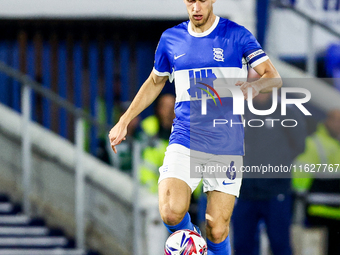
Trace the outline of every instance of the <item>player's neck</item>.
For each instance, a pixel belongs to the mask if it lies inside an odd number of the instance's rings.
[[[214,24],[216,17],[216,16],[213,12],[209,17],[207,21],[204,25],[200,26],[196,26],[193,22],[190,22],[191,24],[192,31],[196,33],[202,33],[206,31]]]

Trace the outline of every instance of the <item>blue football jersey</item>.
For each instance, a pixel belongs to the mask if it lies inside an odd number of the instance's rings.
[[[170,144],[180,144],[191,149],[219,155],[244,155],[244,131],[242,115],[233,115],[233,99],[230,87],[236,88],[235,83],[239,81],[246,81],[249,64],[252,68],[268,59],[268,58],[255,38],[247,29],[227,19],[216,17],[214,24],[206,31],[202,33],[194,33],[189,20],[165,31],[162,35],[156,50],[154,67],[153,71],[160,76],[169,76],[169,80],[175,82],[176,99],[175,108],[175,116],[172,132],[170,136]]]

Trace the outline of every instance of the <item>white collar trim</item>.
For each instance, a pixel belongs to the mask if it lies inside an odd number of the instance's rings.
[[[188,30],[189,34],[195,37],[203,37],[208,35],[215,29],[219,22],[220,18],[219,16],[216,16],[215,20],[212,26],[207,30],[202,33],[199,33],[195,32],[192,30],[191,21],[189,21],[188,26]]]

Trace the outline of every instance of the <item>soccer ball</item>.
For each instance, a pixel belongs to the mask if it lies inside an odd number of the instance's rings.
[[[207,255],[207,246],[206,242],[202,236],[196,232],[195,231],[187,230],[179,230],[170,235],[165,244],[164,254],[167,255]]]

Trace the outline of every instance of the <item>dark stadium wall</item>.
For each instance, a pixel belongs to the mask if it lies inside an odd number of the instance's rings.
[[[94,118],[100,118],[98,111],[98,104],[101,100],[105,102],[106,110],[106,122],[111,126],[115,120],[113,108],[126,102],[131,101],[141,85],[149,75],[153,66],[154,54],[159,38],[164,30],[181,22],[183,20],[144,20],[140,19],[126,20],[74,19],[75,20],[33,19],[20,20],[16,19],[3,19],[0,25],[0,60],[28,75],[41,84],[77,106],[86,109]],[[33,111],[32,116],[34,120],[49,129],[72,141],[74,137],[73,117],[47,100],[35,94],[32,98]],[[21,89],[18,83],[0,73],[0,102],[20,112],[20,101]],[[98,131],[91,129],[89,151],[95,155]],[[151,106],[141,114],[143,118],[153,113],[153,107]],[[167,84],[164,92],[174,93],[174,84]]]

